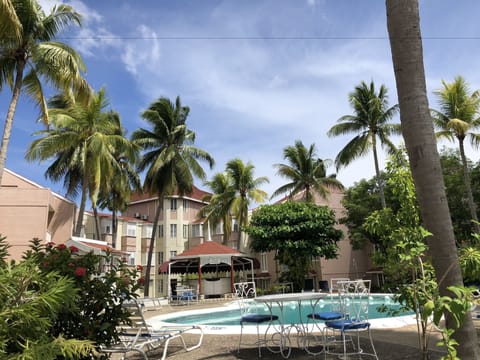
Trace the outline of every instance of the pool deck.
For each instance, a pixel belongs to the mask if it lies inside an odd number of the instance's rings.
[[[372,336],[379,359],[384,360],[421,360],[416,324],[411,320],[407,322],[403,320],[399,322],[395,319],[383,320],[382,322],[372,325]],[[255,346],[242,346],[241,352],[237,352],[239,339],[237,326],[237,331],[212,331],[206,329],[204,339],[201,347],[191,352],[185,352],[178,342],[172,341],[169,346],[167,360],[238,360],[242,359],[249,360],[258,359],[258,353]],[[216,299],[202,302],[193,302],[187,305],[171,305],[164,302],[161,307],[153,308],[145,312],[145,316],[149,322],[155,317],[181,311],[195,311],[226,306],[233,300]],[[444,350],[436,346],[437,341],[441,338],[440,333],[433,328],[429,333],[430,360],[438,360],[445,354]],[[298,348],[293,348],[289,359],[300,360],[324,359],[324,355],[313,356]],[[262,353],[261,360],[274,360],[283,359],[278,354],[274,354],[265,349]],[[161,359],[161,349],[149,353],[149,359]],[[246,340],[256,340],[256,335],[245,335]],[[480,329],[480,319],[474,321],[478,333]],[[129,355],[126,359],[142,359],[137,355]],[[338,359],[338,356],[326,356],[326,360]],[[369,356],[363,356],[362,359],[373,358]],[[184,339],[189,342],[188,336]],[[113,360],[121,357],[112,357]]]
[[[373,320],[372,327],[372,335],[379,359],[399,360],[408,359],[420,359],[417,329],[413,317],[407,317]],[[189,353],[183,351],[180,347],[176,348],[173,342],[169,348],[169,355],[167,359],[174,360],[220,360],[253,359],[258,358],[257,350],[254,346],[250,347],[242,347],[241,351],[237,354],[239,327],[232,326],[230,327],[220,327],[216,329],[211,327],[205,327],[205,335],[203,344],[201,348]],[[156,322],[155,318],[181,311],[196,311],[231,305],[232,300],[222,300],[195,302],[185,305],[163,305],[159,308],[144,312],[148,322]],[[444,351],[435,345],[441,337],[439,332],[432,329],[429,334],[429,345],[432,360],[440,359]],[[290,359],[302,360],[311,359],[323,359],[323,354],[315,357],[299,349],[293,349]],[[266,360],[282,358],[277,354],[273,354],[266,350],[262,352],[262,359]],[[255,339],[255,335],[249,334],[247,338]],[[152,359],[157,358],[154,352]],[[326,359],[337,359],[333,356]],[[370,357],[364,356],[365,359]]]

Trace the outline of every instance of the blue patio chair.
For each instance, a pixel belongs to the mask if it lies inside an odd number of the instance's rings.
[[[324,351],[324,347],[322,346],[320,351],[313,350],[319,341],[323,345],[324,340],[322,324],[326,321],[338,320],[344,318],[344,311],[342,308],[342,304],[339,298],[339,292],[342,282],[349,281],[349,278],[332,278],[330,281],[329,293],[326,304],[321,300],[317,305],[320,311],[315,311],[307,315],[307,318],[311,320],[313,324],[311,333],[307,338],[307,342],[305,347],[307,352],[313,355],[318,355]],[[316,330],[321,333],[320,338],[312,334]]]
[[[344,315],[341,319],[326,321],[324,333],[325,353],[325,359],[328,353],[345,357],[353,355],[362,355],[371,356],[378,360],[370,330],[370,323],[368,320],[368,314],[371,280],[353,280],[351,281],[346,281],[341,284],[339,296]],[[360,340],[359,333],[367,330],[372,352],[370,353],[365,352],[360,345]],[[338,336],[338,341],[330,342],[330,336]],[[343,351],[335,350],[340,343],[343,347]],[[356,335],[356,341],[354,341],[354,335]]]
[[[249,324],[256,324],[257,340],[254,344],[258,349],[258,356],[261,357],[261,345],[267,345],[266,335],[273,321],[278,321],[278,316],[271,314],[270,312],[266,313],[258,313],[258,304],[253,301],[256,296],[256,288],[254,282],[234,283],[235,292],[240,308],[241,316],[240,320],[241,330],[238,349],[239,353],[242,344],[242,340],[244,325]],[[269,324],[262,340],[260,337],[260,333],[259,328],[260,324],[265,324]]]

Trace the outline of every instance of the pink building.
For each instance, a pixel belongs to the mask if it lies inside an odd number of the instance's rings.
[[[0,189],[0,234],[6,236],[8,243],[12,246],[9,250],[12,259],[19,259],[25,251],[29,249],[29,241],[36,237],[46,242],[64,243],[71,238],[73,228],[76,205],[71,201],[52,191],[5,168]]]

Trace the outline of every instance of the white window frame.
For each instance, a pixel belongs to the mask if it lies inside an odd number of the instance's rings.
[[[192,232],[191,236],[194,237],[199,237],[203,236],[203,231],[202,224],[192,224],[192,228],[191,232]]]
[[[144,230],[145,238],[151,238],[153,230],[153,226],[151,225],[144,225]]]
[[[186,239],[188,238],[188,225],[184,224],[183,227],[183,238]]]
[[[176,238],[177,236],[177,224],[170,224],[170,238]]]
[[[134,266],[135,264],[135,253],[129,253],[128,261],[128,265]]]
[[[177,211],[177,199],[175,198],[171,198],[170,201],[170,210],[173,211]]]
[[[260,254],[260,258],[261,272],[268,272],[268,254],[264,252]]]
[[[137,231],[137,227],[136,223],[127,223],[127,236],[137,237],[136,236]]]

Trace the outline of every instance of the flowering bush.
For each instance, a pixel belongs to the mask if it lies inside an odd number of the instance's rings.
[[[61,311],[60,315],[55,321],[52,335],[56,336],[61,334],[66,338],[86,339],[95,341],[97,345],[110,343],[117,338],[116,326],[128,321],[129,313],[122,306],[122,302],[136,298],[135,291],[139,289],[142,283],[139,271],[135,268],[130,268],[127,263],[108,254],[103,256],[91,253],[80,255],[78,250],[75,246],[67,247],[63,244],[57,245],[51,243],[44,246],[40,245],[38,240],[34,240],[27,256],[33,258],[37,261],[40,271],[44,273],[56,272],[71,279],[78,290],[78,293],[72,293],[74,306],[65,307]]]
[[[76,308],[74,300],[78,291],[75,287],[74,282],[67,276],[62,276],[55,272],[44,273],[39,271],[37,262],[34,257],[17,262],[7,260],[9,246],[4,236],[0,236],[0,359],[60,359],[64,356],[70,359],[77,359],[88,356],[95,351],[94,342],[86,340],[70,339],[54,335],[52,330],[56,320],[65,307]]]

